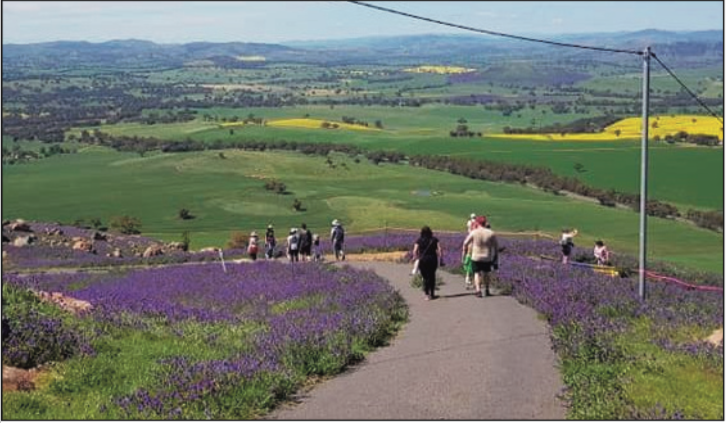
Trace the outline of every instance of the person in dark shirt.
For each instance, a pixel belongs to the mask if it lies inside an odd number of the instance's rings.
[[[413,260],[419,260],[419,270],[423,279],[423,288],[426,300],[430,300],[436,298],[435,294],[436,278],[436,271],[443,256],[443,251],[439,240],[434,236],[430,227],[424,226],[421,230],[419,239],[415,243],[413,249]]]
[[[311,249],[313,242],[313,237],[311,231],[307,229],[307,225],[303,222],[301,226],[300,241],[300,258],[302,262],[310,261],[311,257]]]

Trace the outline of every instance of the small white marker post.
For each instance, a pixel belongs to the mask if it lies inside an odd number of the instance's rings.
[[[219,257],[220,257],[223,270],[224,273],[227,273],[226,268],[225,261],[224,263],[223,250],[221,249],[219,249]]]

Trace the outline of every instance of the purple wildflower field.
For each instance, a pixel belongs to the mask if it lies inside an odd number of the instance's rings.
[[[133,392],[115,396],[103,409],[114,408],[122,419],[148,419],[253,418],[270,409],[277,401],[294,392],[308,376],[336,374],[348,364],[362,357],[363,352],[384,342],[395,326],[406,318],[406,310],[400,297],[387,282],[371,272],[330,266],[322,263],[288,263],[284,260],[260,260],[253,263],[228,263],[226,274],[219,263],[190,263],[112,272],[87,272],[25,275],[3,272],[3,284],[61,293],[92,303],[93,309],[85,317],[96,324],[96,337],[110,336],[117,330],[151,331],[161,325],[181,339],[188,335],[188,322],[204,325],[251,325],[257,328],[244,338],[246,347],[226,358],[202,359],[180,354],[158,358],[159,372],[156,385],[137,387]],[[562,361],[586,356],[594,362],[607,363],[624,359],[623,336],[634,330],[634,321],[648,321],[650,343],[666,352],[711,362],[723,362],[723,343],[716,346],[684,336],[685,330],[713,330],[722,326],[724,320],[722,291],[696,291],[666,282],[646,282],[647,301],[639,301],[636,277],[610,277],[583,267],[565,266],[556,261],[543,260],[541,256],[559,257],[560,249],[556,241],[501,238],[500,270],[496,273],[495,286],[539,312],[550,324],[552,345]],[[402,251],[402,260],[408,260],[417,233],[390,233],[347,237],[345,249],[350,253],[370,251]],[[461,247],[465,234],[436,234],[445,250],[443,271],[461,272]],[[723,286],[722,276],[679,270],[657,262],[653,268],[663,274],[686,278],[689,283]],[[246,394],[247,390],[257,391],[268,400],[258,402],[254,409],[231,414],[223,399]],[[616,256],[615,266],[632,267],[633,257]],[[210,349],[216,347],[220,333],[203,334]],[[574,257],[590,257],[590,249],[575,248]],[[330,243],[323,239],[321,248],[330,255]],[[623,417],[644,415],[645,410],[635,410]],[[194,262],[192,254],[179,260]],[[69,257],[68,263],[86,263]],[[208,260],[216,260],[216,254],[209,253]]]
[[[146,258],[139,257],[145,249],[153,245],[164,245],[162,241],[137,235],[125,235],[105,233],[107,240],[93,240],[94,253],[73,250],[71,239],[76,238],[92,239],[96,230],[50,223],[28,222],[30,229],[43,241],[20,247],[4,243],[1,249],[9,255],[3,264],[6,268],[12,270],[34,269],[55,267],[76,268],[153,264],[165,264],[210,261],[218,260],[218,252],[185,252],[180,250],[168,252],[163,255]],[[241,249],[229,249],[223,251],[226,257],[242,257],[245,251]],[[108,257],[116,248],[122,252],[122,257]],[[3,232],[12,241],[17,235]],[[62,235],[48,235],[54,231],[61,231]]]
[[[217,264],[193,264],[106,274],[79,274],[3,275],[3,282],[17,286],[62,293],[94,304],[89,317],[104,327],[144,330],[161,321],[181,337],[185,337],[183,326],[176,325],[192,320],[201,323],[255,324],[261,327],[250,336],[248,349],[226,359],[195,361],[185,356],[164,357],[160,362],[166,369],[158,386],[140,388],[133,394],[117,398],[115,403],[124,410],[123,416],[137,418],[189,418],[195,414],[180,414],[183,405],[196,401],[200,407],[242,385],[260,383],[261,379],[273,384],[265,389],[281,389],[301,375],[326,374],[338,371],[350,362],[361,357],[362,350],[384,342],[394,322],[405,318],[405,310],[400,297],[387,282],[371,272],[355,270],[349,267],[341,269],[313,263],[291,265],[273,261],[260,261],[255,263],[229,264],[226,273]],[[300,307],[278,307],[303,301]],[[208,341],[213,348],[215,340],[212,335]]]

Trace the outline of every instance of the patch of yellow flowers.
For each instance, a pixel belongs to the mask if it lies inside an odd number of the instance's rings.
[[[332,125],[337,125],[339,129],[345,129],[369,131],[375,131],[380,129],[372,128],[360,125],[354,125],[341,122],[336,122],[317,119],[301,118],[299,119],[284,119],[267,121],[267,126],[282,127],[293,127],[313,129],[318,129],[323,128],[325,122],[329,123],[333,129]]]
[[[657,136],[662,139],[667,135],[675,135],[681,131],[694,135],[699,134],[716,136],[722,141],[724,132],[722,123],[712,116],[686,115],[670,115],[666,116],[649,117],[649,139],[653,139]],[[605,128],[603,132],[597,133],[565,134],[488,134],[488,136],[518,139],[549,141],[605,141],[635,139],[640,139],[642,131],[642,118],[634,117],[621,120]]]

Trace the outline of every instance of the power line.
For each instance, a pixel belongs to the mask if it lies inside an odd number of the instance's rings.
[[[597,47],[566,43],[514,35],[476,28],[452,23],[411,14],[379,6],[368,4],[364,2],[349,0],[349,2],[357,5],[371,8],[390,13],[447,26],[466,30],[485,34],[498,36],[520,40],[548,44],[563,47],[567,47],[601,51],[630,54],[642,56],[644,52],[633,50],[626,50]]]
[[[361,1],[349,0],[347,2],[382,11],[415,19],[475,32],[526,41],[548,44],[563,47],[567,47],[609,52],[630,54],[644,56],[642,51],[615,49],[557,42],[553,41],[526,37],[508,34],[461,25],[416,15],[366,3]],[[696,101],[714,117],[723,123],[722,118],[715,113],[690,90],[652,51],[651,55],[692,97]]]
[[[696,101],[704,108],[714,117],[723,123],[723,119],[710,109],[703,101],[699,99],[697,95],[692,92],[667,66],[652,52],[651,56],[678,82],[685,91],[690,94],[692,98]]]

